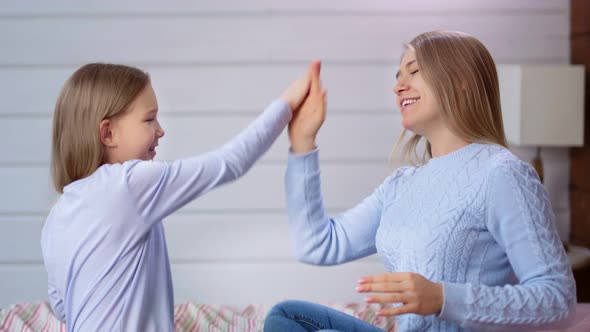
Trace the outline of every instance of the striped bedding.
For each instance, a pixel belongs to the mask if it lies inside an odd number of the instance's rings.
[[[271,306],[249,305],[242,309],[236,309],[232,307],[221,305],[210,305],[189,302],[175,306],[175,331],[240,332],[262,331],[264,318]],[[43,302],[29,303],[25,302],[0,310],[0,332],[9,331],[21,331],[25,332],[40,331],[47,331],[66,332],[65,325],[56,319],[47,303]],[[376,304],[335,304],[329,306],[370,322],[388,331],[395,331],[395,320],[378,317],[374,314],[380,306]],[[546,332],[590,332],[590,304],[578,304],[575,317],[572,317],[570,327],[563,330],[543,331]]]
[[[264,318],[271,306],[257,305],[249,305],[239,310],[229,306],[219,305],[208,305],[189,302],[175,306],[175,331],[239,332],[262,331]],[[17,304],[0,311],[0,331],[21,331],[26,332],[47,331],[66,332],[65,325],[55,318],[47,302],[25,303]],[[338,304],[330,306],[372,323],[389,331],[394,331],[395,320],[378,317],[374,314],[380,306],[373,304]]]

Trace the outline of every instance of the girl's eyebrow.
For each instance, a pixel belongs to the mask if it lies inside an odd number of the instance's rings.
[[[404,67],[408,67],[411,66],[414,62],[415,64],[416,60],[412,60],[410,61],[404,65],[406,66]],[[395,76],[396,79],[398,79],[400,74],[400,71],[398,70]]]

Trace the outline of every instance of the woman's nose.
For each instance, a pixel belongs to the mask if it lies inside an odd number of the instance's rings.
[[[394,93],[399,96],[402,92],[407,90],[407,86],[401,80],[397,82],[394,87],[393,90]]]

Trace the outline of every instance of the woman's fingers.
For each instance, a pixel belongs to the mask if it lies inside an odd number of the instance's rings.
[[[359,292],[401,292],[407,290],[404,284],[400,282],[381,282],[379,283],[372,283],[364,284],[357,286],[356,290]]]
[[[384,310],[384,315],[397,315],[405,313],[415,313],[423,315],[435,314],[441,312],[444,301],[444,295],[443,284],[433,282],[416,273],[390,273],[386,274],[363,277],[356,288],[358,292],[366,292],[379,293],[375,295],[369,295],[366,299],[367,302],[387,303],[405,303],[400,307]]]
[[[415,313],[416,311],[416,305],[414,304],[404,304],[404,305],[397,307],[395,307],[383,308],[377,311],[377,315],[380,316],[394,316],[411,313]]]
[[[410,280],[414,277],[414,273],[404,272],[398,272],[396,273],[389,273],[378,275],[370,276],[366,276],[358,280],[359,284],[371,283],[386,282],[398,282],[406,280]]]
[[[408,295],[404,293],[388,293],[390,294],[380,295],[375,295],[369,296],[365,298],[365,302],[370,303],[407,303],[409,300]]]
[[[310,64],[309,71],[311,82],[310,91],[317,94],[321,93],[321,89],[322,89],[321,85],[320,76],[321,67],[321,63],[319,60],[315,60]]]

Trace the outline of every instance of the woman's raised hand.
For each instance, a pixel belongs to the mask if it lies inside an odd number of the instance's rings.
[[[315,61],[310,64],[308,73],[310,78],[310,85],[308,94],[300,108],[294,111],[293,118],[289,124],[288,128],[291,147],[294,153],[301,154],[309,152],[315,148],[315,141],[317,134],[325,119],[326,109],[326,92],[321,85],[320,76],[321,62]]]

